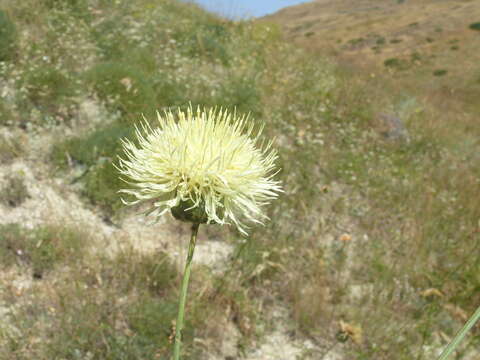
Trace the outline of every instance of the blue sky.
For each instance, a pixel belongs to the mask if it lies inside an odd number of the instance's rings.
[[[286,6],[290,6],[304,2],[308,0],[193,0],[212,12],[216,12],[229,18],[241,18],[254,16],[255,17],[262,16],[276,11]]]

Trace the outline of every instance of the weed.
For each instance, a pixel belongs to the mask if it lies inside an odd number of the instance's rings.
[[[391,44],[395,44],[400,43],[404,40],[403,39],[397,38],[393,39],[391,39],[390,42]]]

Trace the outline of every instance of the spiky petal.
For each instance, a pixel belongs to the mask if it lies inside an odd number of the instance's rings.
[[[263,223],[267,218],[262,209],[270,200],[275,199],[282,190],[279,182],[274,180],[276,152],[272,147],[272,142],[258,144],[262,129],[254,135],[254,124],[245,116],[240,117],[225,110],[205,109],[197,108],[195,114],[191,107],[185,112],[179,110],[176,117],[170,110],[162,115],[157,113],[159,126],[153,129],[146,120],[136,131],[138,147],[131,140],[122,140],[126,158],[120,158],[118,168],[124,179],[131,187],[120,192],[134,196],[134,201],[122,201],[129,206],[146,200],[154,200],[153,206],[148,212],[157,218],[170,210],[189,204],[185,210],[200,208],[206,214],[205,222],[221,224],[235,224],[241,233],[246,234],[247,223]]]

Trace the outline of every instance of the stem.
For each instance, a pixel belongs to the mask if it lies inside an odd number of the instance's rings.
[[[444,350],[438,359],[439,360],[444,360],[453,352],[460,342],[461,341],[462,341],[466,334],[474,325],[480,317],[480,307],[478,307],[474,314],[473,314],[463,327],[457,334],[455,337],[448,345]]]
[[[188,253],[183,277],[182,281],[180,297],[178,311],[178,315],[176,323],[176,327],[174,347],[174,355],[173,360],[180,360],[180,350],[183,324],[184,320],[184,315],[185,305],[188,287],[191,268],[191,262],[193,257],[199,225],[197,222],[192,225],[192,232],[188,250]]]

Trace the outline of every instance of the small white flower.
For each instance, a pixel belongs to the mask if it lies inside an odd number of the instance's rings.
[[[279,181],[274,181],[276,152],[271,146],[272,142],[258,144],[262,128],[253,136],[254,124],[246,116],[239,117],[224,110],[207,110],[198,108],[195,114],[191,107],[185,112],[178,110],[177,117],[170,111],[158,115],[159,127],[153,129],[146,121],[136,131],[139,147],[129,140],[122,140],[127,159],[120,159],[118,169],[132,187],[120,192],[132,195],[137,199],[129,202],[122,199],[125,204],[132,205],[147,200],[154,200],[153,206],[147,213],[158,217],[170,210],[177,219],[201,223],[235,224],[241,233],[246,234],[247,225],[243,222],[262,223],[267,217],[261,209],[271,200],[275,199],[282,190]]]

